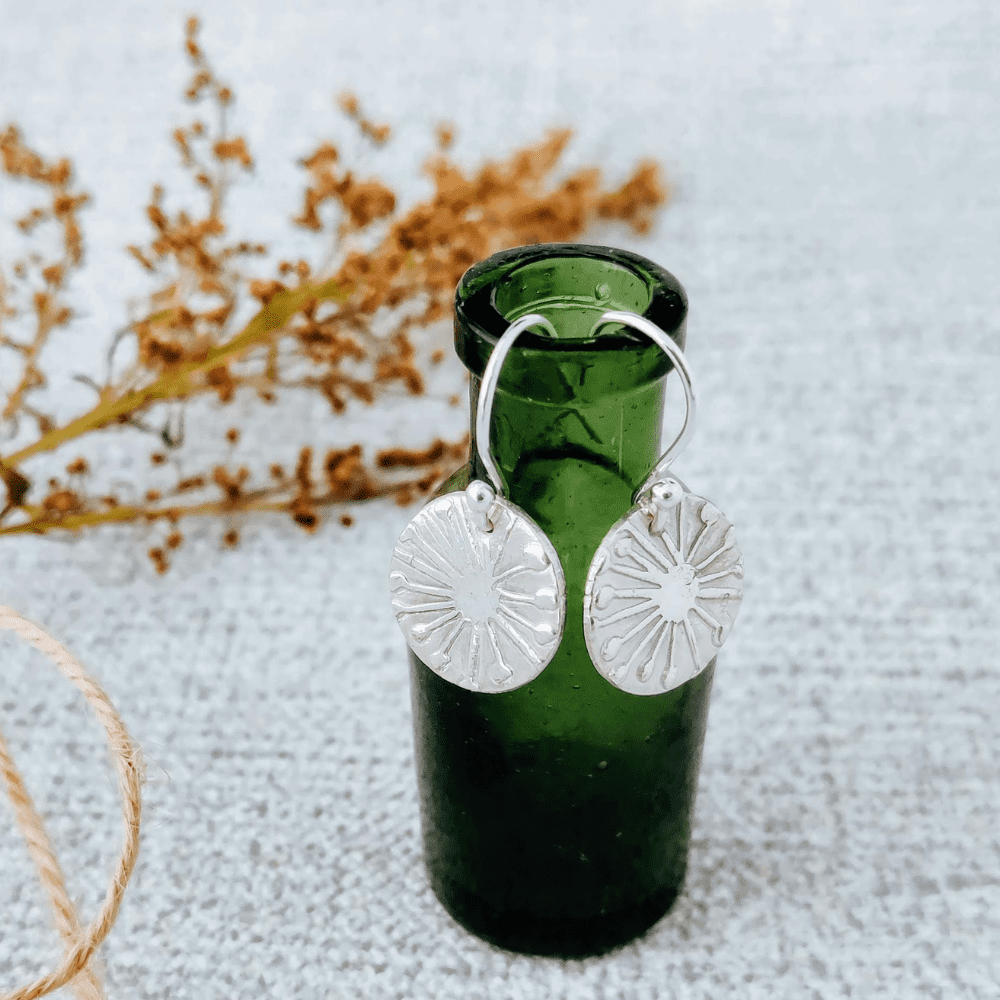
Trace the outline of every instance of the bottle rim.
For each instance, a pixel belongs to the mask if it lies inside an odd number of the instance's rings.
[[[528,265],[555,258],[585,258],[606,261],[627,269],[643,283],[649,294],[648,304],[638,313],[658,326],[683,348],[688,301],[683,287],[675,276],[651,260],[631,251],[590,244],[550,243],[518,247],[499,252],[469,268],[458,283],[455,296],[455,345],[458,356],[473,374],[481,376],[496,344],[512,322],[495,305],[495,293],[500,282],[513,272]],[[519,340],[518,349],[522,351],[617,351],[641,349],[649,345],[648,339],[628,327],[580,338],[564,337],[557,339],[527,331]],[[601,305],[595,297],[595,306]]]

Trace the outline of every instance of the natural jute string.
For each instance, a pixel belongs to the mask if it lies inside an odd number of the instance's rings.
[[[37,626],[6,606],[0,605],[0,629],[9,629],[43,652],[86,697],[106,732],[122,801],[125,830],[124,846],[103,905],[89,926],[81,932],[79,919],[67,892],[62,871],[38,813],[13,762],[6,742],[0,733],[0,770],[30,855],[53,908],[58,929],[66,944],[66,951],[60,964],[55,970],[31,984],[0,996],[0,1000],[33,1000],[70,983],[79,1000],[102,1000],[103,994],[99,977],[91,964],[95,953],[114,925],[129,880],[135,866],[139,847],[143,767],[140,753],[107,695],[67,650]]]

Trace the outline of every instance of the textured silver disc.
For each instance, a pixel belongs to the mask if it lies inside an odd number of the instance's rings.
[[[733,537],[734,527],[715,506],[703,498],[686,492],[674,479],[655,485],[649,498],[632,509],[608,533],[595,553],[585,584],[584,625],[586,643],[595,667],[610,683],[632,694],[653,695],[674,689],[702,671],[717,653],[734,622],[742,596],[743,563]]]
[[[407,644],[425,664],[445,679],[472,691],[500,692],[514,689],[538,677],[559,647],[565,618],[565,579],[555,548],[537,525],[523,511],[497,496],[483,483],[473,483],[489,496],[476,507],[468,492],[451,493],[431,501],[412,520],[401,535],[393,553],[390,572],[391,602]]]

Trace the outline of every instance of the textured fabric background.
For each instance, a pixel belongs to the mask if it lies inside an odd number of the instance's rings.
[[[643,939],[603,959],[560,963],[494,951],[452,924],[428,890],[422,868],[403,645],[389,613],[384,580],[392,543],[410,513],[391,505],[362,506],[350,531],[333,520],[312,538],[280,519],[247,523],[238,551],[222,551],[218,525],[194,526],[168,577],[151,572],[143,530],[106,531],[71,544],[34,538],[0,543],[0,599],[49,626],[104,682],[150,759],[142,860],[104,955],[112,998],[677,998],[993,998],[1000,995],[1000,825],[997,644],[1000,187],[1000,8],[987,0],[577,2],[276,3],[205,0],[204,44],[238,94],[237,119],[258,158],[257,174],[234,194],[235,227],[299,257],[313,250],[287,223],[302,186],[294,160],[324,136],[352,146],[330,98],[352,85],[374,117],[394,124],[393,145],[359,161],[415,198],[428,189],[416,169],[441,118],[458,124],[457,155],[471,165],[566,123],[578,129],[570,160],[602,163],[617,178],[642,154],[661,158],[678,190],[654,235],[639,241],[613,229],[594,238],[635,248],[674,270],[691,295],[689,354],[702,388],[699,434],[677,471],[736,520],[745,552],[748,591],[736,632],[719,659],[686,890],[674,910]],[[16,119],[44,152],[71,155],[95,204],[84,214],[90,262],[71,292],[80,317],[49,353],[57,412],[68,416],[89,401],[74,372],[100,371],[100,346],[124,319],[123,300],[144,287],[122,245],[146,236],[142,206],[155,179],[182,192],[168,130],[185,121],[180,5],[0,0],[0,123]],[[41,657],[0,636],[0,719],[56,839],[75,895],[88,915],[99,904],[119,843],[117,808],[98,725]],[[59,947],[21,842],[0,805],[0,990],[28,980],[56,961]],[[236,457],[285,458],[304,441],[426,439],[460,430],[464,416],[439,401],[338,422],[314,407],[245,435]],[[87,452],[102,469],[155,486],[141,441],[111,434]],[[4,180],[2,212],[9,218],[21,193]],[[201,415],[217,441],[231,418]]]

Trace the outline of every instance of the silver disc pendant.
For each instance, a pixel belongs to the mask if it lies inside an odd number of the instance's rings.
[[[465,492],[451,493],[428,502],[403,531],[392,555],[390,574],[391,602],[400,628],[412,652],[440,676],[467,690],[492,693],[512,690],[538,677],[559,647],[565,618],[565,577],[554,547],[534,521],[483,483],[475,480]]]
[[[730,631],[742,597],[743,564],[741,554],[735,543],[733,526],[715,506],[703,498],[686,492],[680,483],[669,478],[653,486],[649,494],[610,530],[595,553],[586,581],[584,601],[584,628],[587,647],[596,669],[615,686],[632,694],[655,695],[674,689],[702,671],[715,656]]]

